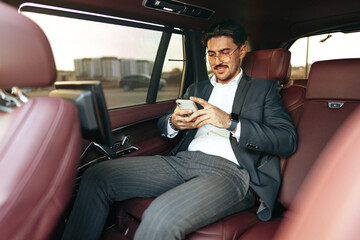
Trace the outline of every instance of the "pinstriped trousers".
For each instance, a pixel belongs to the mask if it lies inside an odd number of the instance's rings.
[[[220,157],[205,154],[201,152],[187,152],[179,152],[176,156],[158,156],[125,158],[103,162],[88,169],[85,173],[71,214],[62,239],[81,240],[99,239],[101,235],[109,210],[110,205],[114,202],[137,197],[156,197],[144,214],[140,225],[135,235],[135,240],[162,240],[183,239],[187,234],[224,217],[253,206],[255,199],[254,193],[249,187],[249,176],[246,170],[240,168],[232,162]]]

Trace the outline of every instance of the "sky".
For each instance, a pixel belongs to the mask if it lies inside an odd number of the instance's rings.
[[[106,57],[129,58],[144,60],[154,61],[156,55],[162,32],[103,23],[60,17],[34,13],[25,12],[24,14],[29,17],[41,27],[47,36],[51,45],[58,70],[74,70],[74,66],[73,59]],[[182,52],[182,37],[178,34],[173,34],[168,53],[166,58],[179,59],[183,59]],[[167,62],[166,70],[170,70],[175,67],[182,67],[182,62]]]
[[[53,50],[56,63],[58,70],[74,70],[73,59],[86,58],[95,58],[107,56],[121,58],[131,58],[154,61],[161,36],[161,32],[134,28],[110,24],[71,19],[67,18],[34,13],[29,13],[25,12],[24,14],[34,20],[43,29],[49,40]],[[360,33],[345,34],[343,33],[336,33],[323,42],[319,41],[329,36],[327,34],[311,37],[309,41],[309,49],[308,62],[311,63],[315,61],[328,59],[360,57]],[[291,62],[292,66],[301,66],[305,64],[306,58],[307,40],[304,38],[295,42],[290,49],[292,53]],[[166,58],[179,59],[183,59],[182,52],[182,43],[181,35],[173,36],[168,53]],[[169,71],[173,68],[177,67],[182,68],[182,62],[167,62],[164,70]]]
[[[316,61],[329,59],[350,58],[360,58],[360,32],[356,33],[339,33],[331,33],[331,37],[327,38],[329,34],[325,34],[314,36],[309,38],[309,51],[308,60],[310,64]],[[290,49],[292,56],[292,66],[299,66],[304,65],[306,59],[307,39],[303,38],[296,41]],[[323,43],[320,41],[326,39]]]

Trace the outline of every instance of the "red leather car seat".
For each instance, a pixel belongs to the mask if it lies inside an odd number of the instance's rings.
[[[290,73],[289,68],[290,64],[291,52],[285,49],[280,48],[276,49],[269,49],[247,52],[242,64],[243,69],[248,76],[261,78],[266,79],[273,79],[278,80],[281,84],[285,84],[288,82],[289,78],[288,74]]]
[[[328,240],[343,239],[353,240],[359,239],[360,231],[358,224],[360,220],[360,209],[359,205],[360,199],[360,176],[359,172],[360,166],[360,106],[337,132],[320,156],[305,182],[296,200],[294,205],[290,210],[291,213],[281,226],[278,234],[275,239],[280,240],[326,239]]]
[[[360,100],[360,59],[340,59],[317,62],[312,65],[308,81],[306,93],[306,99],[303,107],[303,111],[298,124],[298,146],[297,150],[286,162],[286,166],[283,175],[283,179],[278,200],[287,210],[292,205],[300,187],[322,151],[337,130],[344,122],[351,113],[359,106]],[[260,222],[242,235],[239,239],[243,240],[258,239],[272,239],[280,224],[283,216],[267,222]],[[327,205],[325,200],[324,205]]]
[[[252,52],[248,52],[243,61],[243,69],[249,76],[270,79],[275,79],[282,83],[287,80],[286,77],[287,77],[291,53],[285,49],[270,49],[268,50],[261,50]],[[187,236],[186,239],[191,240],[206,239],[210,240],[215,239],[223,240],[228,239],[235,239],[239,236],[247,229],[259,221],[255,213],[255,211],[249,210],[225,218],[219,221],[202,228]],[[121,202],[118,208],[116,226],[106,231],[101,240],[132,239],[141,219],[142,214],[149,205],[153,199],[145,199],[137,198]]]
[[[306,98],[302,115],[299,122],[298,131],[298,151],[293,155],[288,160],[284,175],[284,180],[280,194],[280,198],[287,208],[294,198],[303,180],[306,176],[312,165],[326,144],[336,131],[359,104],[360,98],[360,59],[340,59],[336,60],[322,61],[314,63],[311,68],[307,87]]]
[[[306,91],[307,79],[292,79],[287,83],[281,91],[280,93],[282,97],[283,101],[284,104],[293,120],[294,124],[296,127],[298,126],[300,117],[301,117],[304,106],[305,100]]]
[[[30,98],[28,102],[24,101],[21,106],[17,106],[7,111],[0,110],[0,203],[0,238],[21,240],[36,239],[48,239],[52,231],[69,200],[73,186],[80,153],[80,142],[81,138],[80,127],[77,109],[73,104],[61,99],[38,97],[40,98]],[[50,45],[41,29],[34,23],[17,12],[17,10],[0,2],[0,88],[23,87],[36,87],[52,85],[56,78],[56,69]],[[1,101],[3,107],[6,101]]]

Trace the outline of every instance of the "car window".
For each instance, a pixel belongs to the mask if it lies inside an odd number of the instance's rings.
[[[163,31],[159,30],[100,22],[29,12],[22,12],[36,22],[43,30],[47,36],[52,47],[58,73],[57,81],[96,80],[101,80],[108,108],[111,109],[121,107],[145,104],[148,91],[149,83]],[[177,98],[179,93],[183,70],[183,34],[178,33],[172,33],[164,64],[162,70],[162,78],[159,83],[159,89],[156,101],[163,101]],[[37,89],[26,89],[28,96],[47,96],[54,87]],[[131,85],[122,84],[124,77],[131,77],[128,81]]]
[[[360,41],[360,33],[347,33],[335,32],[337,33],[332,33],[306,37],[299,39],[290,47],[291,55],[291,79],[299,79],[308,78],[308,74],[310,70],[311,65],[316,61],[333,59],[348,58],[360,58],[360,45],[358,44]]]

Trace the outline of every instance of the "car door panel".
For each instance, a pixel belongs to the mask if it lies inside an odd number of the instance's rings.
[[[175,101],[171,100],[171,101],[164,102],[111,110],[109,112],[110,119],[113,131],[115,144],[113,148],[119,157],[141,156],[162,155],[166,155],[170,150],[177,143],[178,139],[166,140],[162,139],[158,134],[157,127],[157,122],[159,118],[175,105]],[[97,162],[106,160],[107,158],[99,149],[95,144],[88,142],[84,142],[85,147],[81,159],[80,169],[80,174],[89,166]]]

